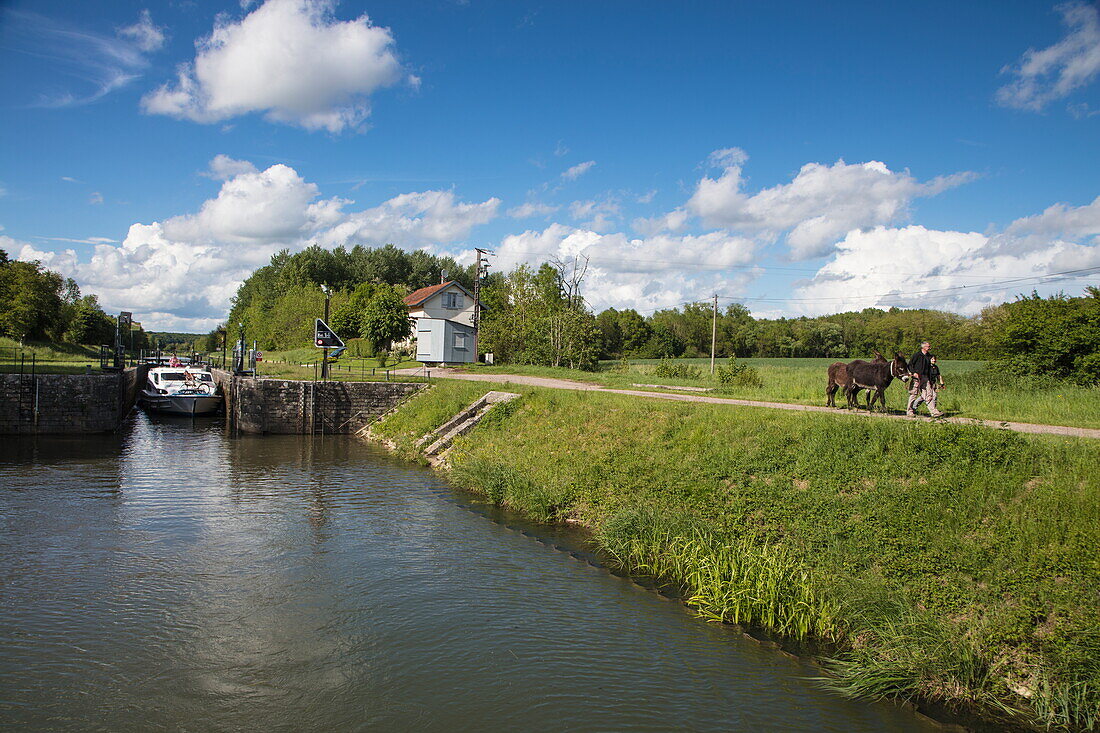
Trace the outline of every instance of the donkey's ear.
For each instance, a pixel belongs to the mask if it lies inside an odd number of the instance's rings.
[[[881,353],[877,350],[874,350],[873,352],[877,357],[884,358]]]

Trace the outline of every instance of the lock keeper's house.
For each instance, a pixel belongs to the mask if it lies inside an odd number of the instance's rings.
[[[476,361],[475,346],[474,304],[473,295],[455,281],[449,281],[441,284],[418,289],[404,298],[404,303],[409,307],[409,316],[415,320],[416,360],[426,364],[447,364],[468,363]]]

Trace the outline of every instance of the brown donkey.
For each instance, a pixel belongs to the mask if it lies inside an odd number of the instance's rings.
[[[827,402],[827,407],[836,407],[835,400],[835,395],[838,390],[843,388],[848,399],[848,407],[852,408],[852,399],[848,391],[849,386],[851,381],[848,372],[848,364],[844,362],[835,362],[828,367],[828,378],[826,390]]]
[[[855,361],[848,364],[848,375],[850,383],[846,390],[850,401],[853,401],[858,409],[858,392],[866,388],[869,393],[867,409],[871,411],[877,399],[882,409],[886,409],[884,391],[895,377],[905,382],[909,377],[908,365],[905,356],[897,352],[891,361],[887,361],[880,353],[875,351],[876,358],[873,362]]]

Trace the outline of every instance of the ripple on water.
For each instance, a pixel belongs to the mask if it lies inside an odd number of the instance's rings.
[[[920,730],[929,727],[919,718],[888,706],[850,703],[817,690],[804,678],[813,671],[798,661],[757,646],[567,552],[575,541],[551,528],[510,529],[464,507],[466,502],[424,470],[405,466],[351,439],[284,436],[229,438],[217,424],[154,420],[141,416],[122,438],[84,449],[78,443],[18,445],[13,458],[0,460],[0,577],[4,594],[0,609],[0,725],[112,729],[471,729]]]

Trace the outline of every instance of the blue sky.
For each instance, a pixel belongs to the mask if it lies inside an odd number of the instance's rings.
[[[343,2],[276,0],[245,2],[14,2],[0,3],[0,248],[71,275],[110,310],[129,309],[149,328],[207,330],[221,320],[239,281],[281,248],[393,243],[467,258],[475,245],[495,250],[495,268],[580,256],[591,259],[585,294],[592,308],[633,307],[644,312],[717,294],[763,315],[814,314],[868,306],[937,307],[969,313],[1029,290],[1074,292],[1100,279],[1100,11],[1091,3],[847,3],[840,8],[819,3]]]

